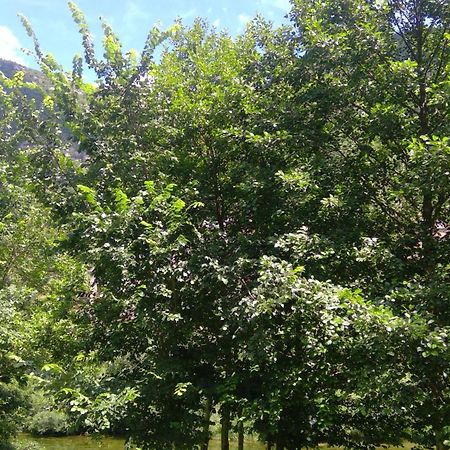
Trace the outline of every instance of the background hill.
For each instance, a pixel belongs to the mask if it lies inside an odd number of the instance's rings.
[[[6,60],[0,58],[0,70],[7,78],[12,78],[15,73],[19,71],[24,72],[24,80],[29,83],[33,82],[44,88],[48,87],[48,82],[43,74],[37,70],[26,67],[13,61]],[[25,88],[24,91],[29,98],[33,98],[40,103],[42,100],[42,94],[35,90]]]
[[[24,74],[24,81],[30,83],[35,83],[39,86],[44,89],[44,91],[50,88],[49,80],[39,71],[22,65],[16,62],[0,58],[0,70],[7,78],[12,78],[16,72],[22,71]],[[42,93],[38,90],[27,88],[23,88],[23,91],[29,99],[35,99],[38,105],[40,105],[43,99]],[[79,160],[84,160],[86,156],[78,151],[77,146],[72,140],[68,154],[73,158]],[[63,129],[63,135],[66,141],[70,141],[70,132],[65,126]]]
[[[36,70],[27,67],[17,63],[16,62],[3,59],[0,58],[0,70],[3,74],[9,78],[10,78],[17,72],[22,70],[25,74],[25,81],[30,82],[35,82],[41,84],[45,84],[45,78],[43,74]]]

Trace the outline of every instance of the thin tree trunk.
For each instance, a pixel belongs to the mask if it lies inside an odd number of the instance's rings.
[[[229,445],[229,441],[230,419],[230,411],[228,406],[223,406],[221,409],[221,426],[221,450],[228,450],[230,449]]]
[[[269,440],[267,443],[267,450],[272,450],[272,444]]]
[[[204,409],[204,414],[203,418],[204,422],[203,427],[203,431],[204,441],[201,447],[201,450],[208,450],[210,437],[209,432],[210,421],[211,417],[212,401],[210,396],[207,396],[206,399]]]
[[[276,438],[275,450],[283,450],[284,448],[284,447],[281,441],[281,438],[278,434]]]
[[[444,436],[441,430],[437,430],[439,431],[435,431],[435,442],[436,450],[448,450],[449,447],[448,446],[444,444]]]
[[[415,10],[415,22],[417,45],[416,55],[417,65],[416,72],[419,83],[418,114],[419,136],[428,135],[430,131],[429,114],[427,91],[426,64],[424,57],[424,48],[426,37],[424,36],[425,16],[423,11],[421,2],[417,2]],[[425,184],[422,189],[423,196],[422,205],[422,214],[423,232],[422,241],[426,272],[429,274],[433,271],[433,241],[434,215],[433,192],[430,181],[432,174],[428,168]]]
[[[243,423],[241,420],[238,424],[238,450],[244,450],[244,428]]]

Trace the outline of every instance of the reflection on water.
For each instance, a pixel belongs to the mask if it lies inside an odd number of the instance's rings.
[[[107,437],[98,442],[90,437],[84,436],[79,436],[40,438],[33,437],[23,433],[18,439],[23,442],[35,442],[44,450],[124,450],[124,443],[123,439]],[[265,450],[266,447],[261,443],[250,437],[246,437],[245,444],[245,450]],[[210,443],[209,450],[220,450],[220,439],[215,438]],[[388,450],[411,450],[412,444],[406,442],[404,446],[400,447],[387,447]],[[231,440],[230,445],[230,450],[237,450],[237,442]],[[325,445],[320,445],[319,450],[333,450]],[[385,446],[383,450],[387,448]]]
[[[256,441],[256,440],[249,438],[250,439],[246,439],[244,448],[246,449],[244,450],[264,450],[266,447],[261,443]],[[209,450],[220,450],[220,440],[218,439],[213,439],[210,443]],[[230,450],[232,450],[237,449],[237,441],[230,440]]]
[[[55,437],[39,438],[33,437],[23,433],[19,438],[20,441],[25,442],[34,442],[40,446],[43,450],[124,450],[124,443],[123,439],[115,438],[105,438],[98,442],[90,437],[84,436]],[[264,445],[255,441],[254,439],[249,438],[245,443],[245,450],[264,450]],[[210,450],[220,450],[220,440],[216,439],[212,439],[210,447]],[[232,441],[230,445],[231,450],[237,449],[237,443]]]
[[[33,442],[39,445],[44,450],[124,450],[124,443],[123,439],[113,438],[105,438],[98,442],[90,437],[86,436],[51,437],[34,437],[24,434],[19,437],[20,442]]]
[[[106,438],[98,442],[88,436],[78,436],[52,437],[39,437],[39,438],[25,434],[18,437],[21,442],[33,442],[39,445],[43,450],[96,450],[100,449],[105,450],[123,450],[123,439],[111,438]]]

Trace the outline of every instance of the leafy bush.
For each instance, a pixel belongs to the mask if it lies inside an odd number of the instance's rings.
[[[25,400],[22,392],[15,382],[6,383],[0,382],[0,450],[2,450],[2,445],[7,446],[10,438],[12,438],[16,433],[18,429],[19,417],[19,412],[21,408],[25,406]],[[1,352],[0,355],[0,362],[2,361],[1,358]]]
[[[35,442],[21,442],[17,441],[12,444],[11,445],[7,450],[43,450],[43,449],[40,445]],[[1,448],[0,446],[0,450],[2,450]]]
[[[14,448],[12,444],[10,442],[0,441],[0,450],[14,450]]]
[[[37,444],[38,443],[32,442],[21,442],[15,441],[17,442],[0,442],[0,450],[42,450],[42,447]]]
[[[68,417],[65,413],[57,411],[40,411],[31,419],[27,427],[29,432],[34,435],[43,436],[57,436],[67,434],[69,429],[69,421]]]

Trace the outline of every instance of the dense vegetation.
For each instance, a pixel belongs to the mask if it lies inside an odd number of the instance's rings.
[[[450,446],[450,124],[450,5],[447,0],[293,0],[288,25],[277,29],[258,17],[235,39],[198,19],[191,28],[177,22],[169,31],[151,30],[141,55],[123,52],[120,40],[105,22],[103,59],[95,51],[86,20],[74,3],[69,5],[83,39],[85,65],[97,76],[95,85],[83,81],[83,59],[76,55],[72,74],[67,72],[41,48],[27,19],[21,18],[35,46],[35,55],[46,81],[42,85],[25,82],[21,73],[0,77],[0,228],[0,445],[7,446],[20,421],[37,433],[119,433],[143,449],[207,449],[211,423],[220,418],[222,449],[229,449],[229,432],[236,432],[242,449],[244,433],[254,433],[271,448],[290,450],[327,444],[362,449],[409,440],[419,447],[443,450]],[[157,46],[163,47],[160,57],[152,58]]]

